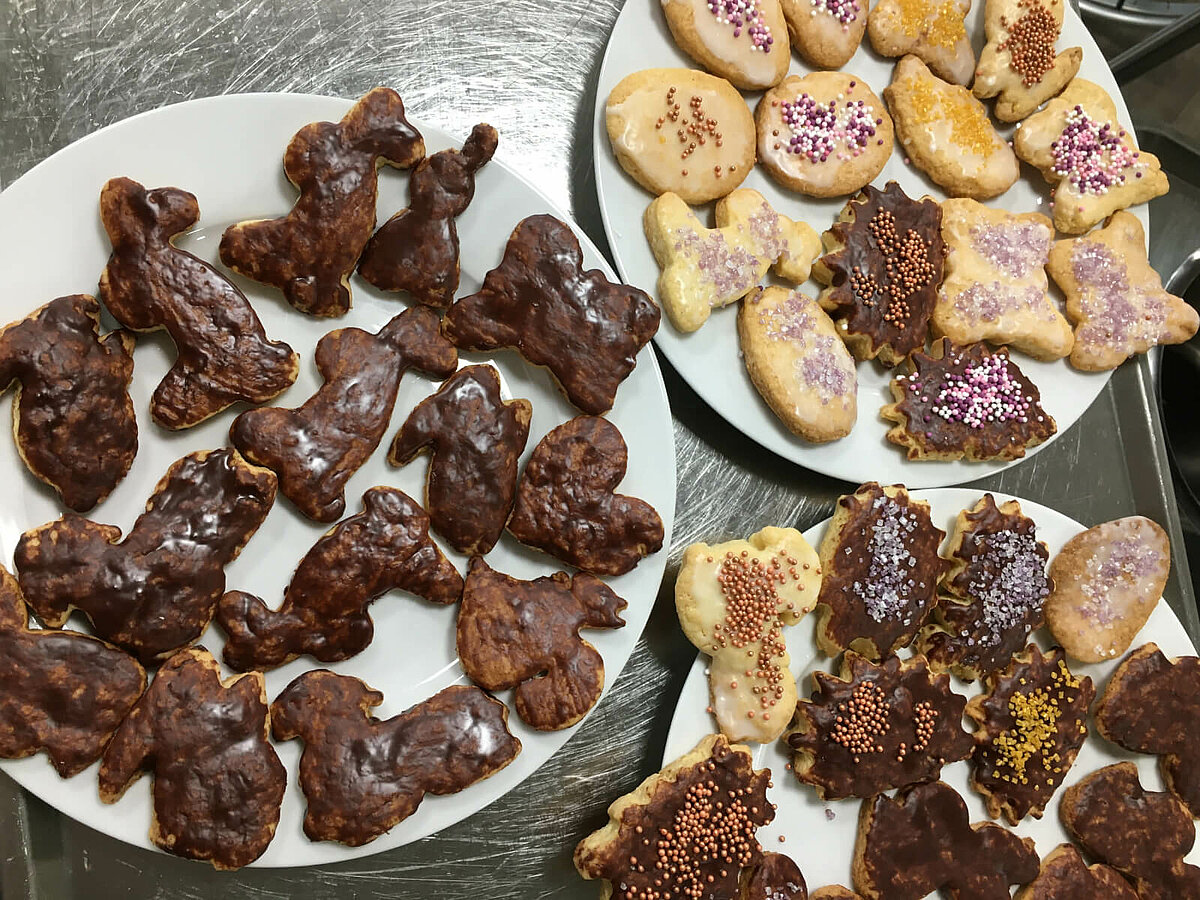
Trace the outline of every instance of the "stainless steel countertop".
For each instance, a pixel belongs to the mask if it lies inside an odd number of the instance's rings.
[[[0,0],[0,187],[79,136],[135,113],[192,97],[239,91],[299,91],[354,97],[378,83],[399,89],[413,116],[465,135],[478,120],[493,123],[503,135],[498,157],[528,175],[606,248],[592,178],[591,115],[601,55],[620,0],[463,0],[435,3],[322,0],[247,0],[240,2],[141,0]],[[694,541],[742,536],[766,523],[808,527],[826,516],[846,485],[802,470],[764,451],[725,424],[664,364],[672,405],[679,465],[677,515],[672,558],[655,612],[628,666],[579,734],[532,779],[470,820],[414,845],[351,863],[304,870],[251,870],[221,875],[204,866],[125,846],[65,819],[0,776],[0,895],[5,899],[83,897],[420,897],[523,898],[596,895],[573,871],[570,852],[578,839],[603,823],[606,805],[657,768],[674,703],[694,653],[675,622],[671,590],[680,549]],[[1137,511],[1156,518],[1180,536],[1160,430],[1150,403],[1145,363],[1125,366],[1079,423],[1029,462],[976,485],[1034,499],[1089,524]],[[1196,633],[1194,599],[1185,566],[1177,566],[1166,596]]]

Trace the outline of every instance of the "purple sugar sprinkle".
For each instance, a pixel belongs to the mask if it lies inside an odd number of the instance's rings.
[[[823,406],[834,400],[854,395],[857,391],[856,373],[852,362],[847,359],[844,349],[840,356],[834,352],[835,338],[827,335],[816,335],[814,341],[813,351],[796,361],[797,375],[801,383],[815,391]]]
[[[1052,234],[1049,228],[1041,224],[1021,222],[1012,224],[978,225],[970,229],[971,244],[973,249],[1005,274],[1017,278],[1023,278],[1035,269],[1045,265],[1051,245]]]
[[[837,99],[822,103],[803,92],[795,101],[783,101],[780,105],[782,120],[793,134],[786,145],[786,152],[807,158],[812,163],[824,162],[832,155],[841,160],[859,156],[876,133],[875,111],[862,100],[844,102],[839,106]],[[839,146],[845,149],[838,153]]]
[[[814,15],[818,12],[822,12],[832,16],[845,27],[857,18],[860,8],[858,0],[810,0],[814,10]]]
[[[1049,591],[1044,562],[1038,551],[1035,535],[1009,530],[982,535],[976,538],[977,556],[987,557],[982,573],[969,582],[967,591],[981,602],[983,632],[978,641],[985,646],[996,646],[1009,631],[1022,626],[1028,634],[1027,619],[1040,610]],[[974,638],[967,641],[974,646]]]
[[[1159,342],[1167,322],[1168,311],[1163,292],[1130,287],[1126,265],[1106,246],[1098,242],[1081,240],[1076,243],[1071,256],[1072,272],[1081,289],[1081,303],[1084,324],[1076,333],[1077,342],[1114,348],[1129,353],[1139,352]]]
[[[1052,319],[1053,310],[1045,301],[1045,295],[1042,289],[1036,286],[1004,285],[998,282],[987,284],[976,282],[953,298],[954,308],[972,322],[995,322],[1008,313],[1025,311],[1046,313],[1045,318]]]
[[[702,236],[693,230],[679,227],[676,231],[675,249],[695,259],[699,272],[711,282],[718,297],[724,298],[751,288],[756,283],[761,261],[743,247],[731,248],[725,237],[715,230],[710,231]]]
[[[908,602],[916,587],[910,572],[915,562],[907,543],[918,524],[915,514],[886,496],[876,497],[872,504],[875,520],[870,526],[871,533],[867,548],[871,558],[865,579],[854,583],[852,589],[864,606],[868,615],[876,622],[903,617],[903,625],[910,625],[912,612],[908,607]]]
[[[1081,612],[1098,625],[1109,625],[1122,612],[1107,602],[1109,591],[1116,587],[1124,587],[1128,582],[1157,574],[1162,564],[1160,554],[1151,546],[1135,537],[1109,542],[1107,556],[1101,559],[1098,554],[1090,557],[1085,566],[1084,580],[1080,586],[1081,592],[1086,599],[1086,604]]]

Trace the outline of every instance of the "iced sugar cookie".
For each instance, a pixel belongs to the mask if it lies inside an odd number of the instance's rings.
[[[745,90],[760,90],[776,84],[786,75],[790,59],[788,34],[779,0],[661,0],[668,27],[677,45],[690,57],[710,72]]]
[[[894,128],[882,102],[859,77],[839,72],[818,72],[803,77],[791,76],[762,96],[755,114],[758,138],[758,158],[769,174],[787,188],[815,197],[840,197],[858,190],[878,175],[892,152]]]
[[[606,127],[614,153],[622,168],[639,184],[657,196],[671,191],[690,204],[699,205],[726,195],[739,186],[755,162],[755,131],[752,115],[740,93],[725,79],[688,69],[648,69],[628,75],[612,90],[606,105]]]
[[[884,56],[897,57],[913,54],[925,62],[942,79],[960,85],[970,84],[975,61],[963,19],[971,7],[971,0],[880,0],[869,15],[867,32],[874,50]]]
[[[804,59],[816,68],[839,69],[854,55],[860,44],[867,25],[869,0],[780,0],[793,45]]]

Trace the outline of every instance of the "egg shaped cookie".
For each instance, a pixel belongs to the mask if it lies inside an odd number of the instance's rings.
[[[790,47],[787,28],[779,0],[662,0],[664,15],[675,42],[687,55],[709,71],[728,80],[739,89],[760,90],[775,85],[786,75],[790,60]]]
[[[893,149],[893,125],[883,103],[859,77],[842,72],[818,72],[803,77],[792,75],[764,94],[755,112],[759,161],[772,177],[784,187],[815,197],[834,197],[854,193],[873,180],[886,163]]]
[[[701,205],[734,191],[747,176],[755,161],[755,130],[752,115],[740,93],[725,79],[688,69],[646,69],[627,76],[612,90],[606,105],[606,128],[614,152],[622,168],[639,184],[656,195],[672,191],[690,205]]]
[[[780,0],[792,44],[806,61],[816,68],[839,69],[849,61],[860,45],[867,25],[869,0]]]

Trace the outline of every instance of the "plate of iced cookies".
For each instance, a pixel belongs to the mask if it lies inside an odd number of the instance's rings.
[[[867,472],[919,488],[962,483],[1016,463],[1071,426],[1091,404],[1116,366],[1159,343],[1184,341],[1197,331],[1197,313],[1164,291],[1146,256],[1146,201],[1169,190],[1157,158],[1139,150],[1122,97],[1093,39],[1065,0],[736,0],[628,0],[612,33],[600,75],[595,116],[596,177],[606,232],[621,276],[652,293],[665,314],[656,342],[673,367],[715,411],[762,446],[808,468],[855,483]]]
[[[699,652],[681,693],[665,746],[663,770],[609,807],[610,823],[579,843],[574,859],[583,877],[607,882],[615,898],[739,896],[743,900],[918,900],[929,895],[986,900],[1042,900],[1200,897],[1200,849],[1195,849],[1195,818],[1200,815],[1200,660],[1171,609],[1160,599],[1171,565],[1167,535],[1154,521],[1136,515],[1090,528],[1028,500],[959,489],[914,490],[871,482],[840,498],[830,518],[806,532],[767,526],[751,536],[686,548],[674,590],[680,627]]]
[[[500,161],[505,136],[484,122],[462,137],[408,119],[395,91],[376,87],[356,102],[297,94],[230,95],[165,107],[97,132],[48,159],[0,194],[1,321],[0,380],[12,398],[16,438],[0,442],[6,499],[0,518],[0,769],[64,814],[122,841],[229,868],[331,863],[399,847],[463,819],[517,786],[568,740],[628,659],[659,591],[674,508],[674,447],[665,392],[649,343],[661,314],[644,291],[620,283],[591,243],[544,196]]]

